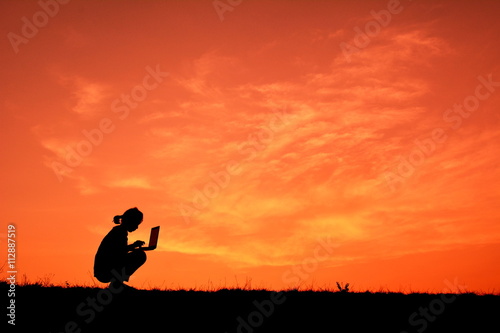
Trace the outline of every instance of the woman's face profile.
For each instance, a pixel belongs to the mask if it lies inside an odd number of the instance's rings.
[[[138,221],[137,220],[133,220],[126,224],[126,229],[128,232],[132,232],[138,229],[138,227],[142,222],[142,220]]]

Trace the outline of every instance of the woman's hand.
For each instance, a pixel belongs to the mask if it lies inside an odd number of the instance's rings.
[[[136,241],[132,244],[134,248],[138,248],[144,245],[146,243],[143,241],[138,240]]]

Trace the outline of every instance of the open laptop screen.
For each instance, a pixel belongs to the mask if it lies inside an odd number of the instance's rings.
[[[158,240],[159,232],[159,226],[152,228],[151,231],[149,245],[148,247],[151,248],[156,248]]]

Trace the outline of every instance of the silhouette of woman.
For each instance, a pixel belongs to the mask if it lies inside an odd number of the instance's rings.
[[[146,253],[138,247],[144,245],[144,241],[137,241],[132,244],[128,245],[128,232],[132,232],[136,230],[143,220],[143,213],[135,207],[127,210],[123,215],[118,215],[113,218],[113,222],[120,225],[114,227],[103,239],[96,253],[94,264],[94,276],[101,282],[106,283],[110,282],[122,286],[124,281],[128,281],[129,277],[140,267],[146,262]]]

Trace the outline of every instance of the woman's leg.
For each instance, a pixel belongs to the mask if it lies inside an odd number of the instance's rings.
[[[125,272],[127,276],[128,277],[124,280],[128,282],[128,278],[139,268],[146,262],[147,258],[145,251],[138,249],[127,254],[126,257]]]
[[[147,258],[145,252],[142,250],[135,250],[125,255],[121,263],[117,263],[117,265],[108,272],[108,274],[103,276],[99,276],[98,279],[102,282],[106,281],[111,282],[110,287],[112,283],[115,289],[120,288],[123,284],[124,281],[128,281],[130,276],[140,267],[144,264]]]

